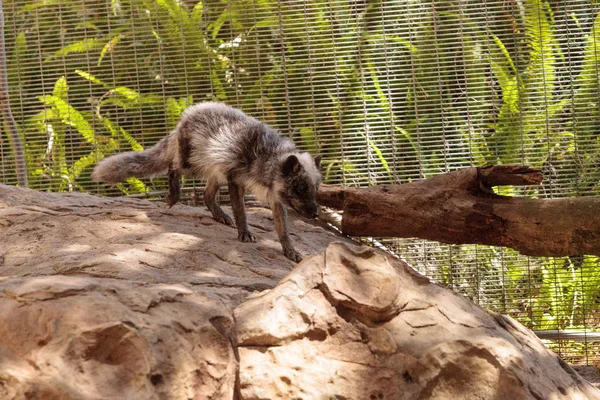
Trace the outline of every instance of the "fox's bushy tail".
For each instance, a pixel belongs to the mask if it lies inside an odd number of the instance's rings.
[[[170,165],[172,161],[168,147],[171,136],[167,136],[151,148],[143,151],[134,151],[117,154],[101,160],[94,169],[92,175],[92,180],[96,182],[105,182],[111,184],[122,182],[131,177],[141,178],[167,174]]]

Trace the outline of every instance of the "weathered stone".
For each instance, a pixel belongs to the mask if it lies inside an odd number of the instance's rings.
[[[215,223],[205,210],[179,205],[167,210],[162,204],[130,199],[106,199],[83,194],[40,193],[0,185],[0,400],[144,399],[338,399],[600,399],[600,393],[545,347],[530,331],[508,317],[488,312],[444,288],[435,285],[402,262],[378,250],[331,241],[344,240],[321,228],[294,217],[291,222],[297,249],[309,257],[297,267],[283,256],[267,210],[256,208],[249,211],[249,222],[259,237],[258,244],[238,243],[235,229]]]
[[[205,207],[192,207],[179,204],[169,209],[161,202],[151,202],[128,198],[104,198],[81,193],[45,193],[0,184],[0,276],[65,275],[78,275],[122,279],[152,283],[185,283],[206,288],[217,288],[220,294],[237,295],[240,302],[249,292],[272,288],[296,265],[283,256],[278,237],[274,229],[270,210],[254,207],[248,209],[248,223],[258,239],[258,243],[242,243],[237,240],[237,229],[217,223]],[[290,215],[290,230],[297,250],[304,256],[320,252],[328,242],[340,239],[331,232]]]
[[[240,391],[243,399],[600,399],[600,393],[545,347],[535,335],[510,318],[489,312],[448,290],[431,283],[404,263],[378,250],[336,243],[329,245],[324,254],[312,257],[301,264],[277,287],[238,306],[234,312],[240,365]]]
[[[145,284],[106,279],[57,275],[31,278],[13,278],[2,280],[0,286],[0,399],[76,400],[89,399],[229,399],[233,396],[237,365],[229,335],[232,324],[230,303],[212,294],[203,294],[180,285],[170,284]]]
[[[59,194],[38,192],[0,185],[0,400],[139,399],[231,399],[234,395],[237,365],[230,336],[233,308],[251,292],[272,287],[296,265],[284,256],[272,225],[270,210],[249,208],[249,223],[259,239],[255,244],[239,243],[236,229],[216,223],[204,208],[179,205],[167,210],[164,204],[125,198],[102,198],[80,193]],[[325,244],[338,238],[329,231],[291,216],[291,229],[298,251],[306,255],[320,251]]]

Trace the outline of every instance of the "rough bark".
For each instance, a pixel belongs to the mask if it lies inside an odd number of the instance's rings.
[[[290,223],[299,252],[311,256],[297,266],[283,256],[267,210],[255,208],[248,209],[248,222],[258,236],[258,243],[239,243],[235,228],[215,223],[206,209],[178,204],[168,210],[163,204],[131,199],[106,199],[83,194],[51,194],[0,185],[0,400],[53,399],[67,400],[178,399],[348,399],[581,399],[600,400],[600,392],[552,353],[529,331],[510,318],[484,310],[451,291],[433,284],[406,264],[378,250],[356,246],[323,229],[293,216]]]
[[[526,255],[537,256],[565,256],[581,254],[600,254],[600,198],[588,197],[557,199],[539,199],[508,197],[494,194],[492,187],[506,185],[529,185],[541,183],[542,172],[525,167],[510,165],[476,168],[467,168],[423,180],[401,185],[384,185],[368,188],[323,187],[318,194],[318,200],[321,205],[343,210],[342,233],[352,236],[394,237],[413,237],[455,244],[481,244],[510,247]]]

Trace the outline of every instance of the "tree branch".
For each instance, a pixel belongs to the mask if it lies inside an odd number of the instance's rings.
[[[557,199],[536,199],[501,196],[494,194],[492,186],[540,184],[543,174],[538,170],[515,165],[462,169],[423,180],[401,185],[383,185],[370,188],[344,188],[335,186],[323,187],[318,194],[318,202],[322,205],[343,210],[342,233],[352,236],[395,237],[413,237],[455,244],[480,244],[511,247],[526,255],[539,256],[564,256],[580,254],[600,255],[600,198],[588,197]]]

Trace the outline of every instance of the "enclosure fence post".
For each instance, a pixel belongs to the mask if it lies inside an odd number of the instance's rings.
[[[20,187],[28,187],[27,170],[23,145],[18,130],[17,125],[12,113],[9,100],[9,94],[5,44],[3,2],[0,0],[0,103],[2,114],[9,137],[11,141],[15,160],[17,176],[17,182]]]

